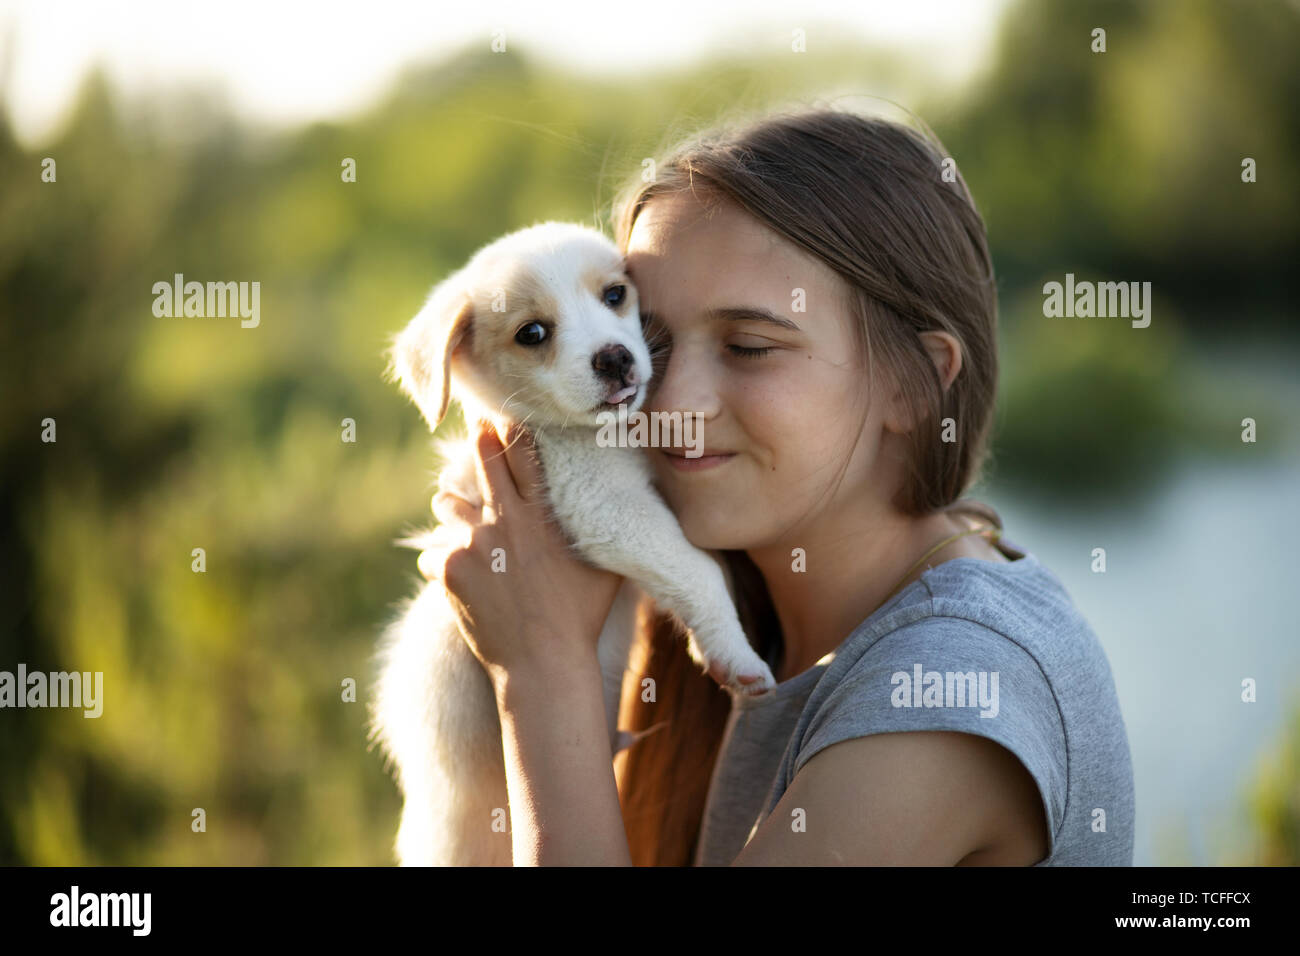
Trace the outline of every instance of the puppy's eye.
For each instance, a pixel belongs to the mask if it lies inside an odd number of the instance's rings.
[[[548,334],[548,330],[542,323],[534,321],[524,325],[516,332],[515,341],[526,346],[538,345],[545,340]]]
[[[626,294],[626,286],[618,283],[607,288],[603,294],[603,300],[604,304],[612,308],[616,308],[624,301]]]

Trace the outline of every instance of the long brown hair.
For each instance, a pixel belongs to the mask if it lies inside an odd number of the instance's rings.
[[[969,510],[1002,527],[991,507],[959,498],[978,477],[986,458],[997,379],[995,280],[984,224],[958,170],[932,132],[923,135],[898,123],[831,107],[775,113],[744,123],[721,126],[685,141],[658,167],[651,182],[630,182],[614,203],[615,237],[625,251],[638,214],[654,197],[688,190],[731,202],[838,273],[852,294],[855,334],[871,369],[882,368],[895,380],[914,412],[907,477],[894,501],[903,513],[921,517],[938,510]],[[617,756],[615,769],[632,858],[636,865],[690,865],[730,704],[729,698],[690,658],[673,619],[645,604],[625,686],[618,725],[634,731],[665,725]],[[783,638],[762,577],[743,551],[725,551],[742,625],[759,654],[772,661]],[[961,344],[964,364],[946,391],[918,333],[946,330]],[[952,419],[953,441],[934,440],[946,419]]]

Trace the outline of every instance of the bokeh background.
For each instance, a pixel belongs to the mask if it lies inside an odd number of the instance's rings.
[[[0,669],[104,671],[105,714],[95,721],[74,710],[0,710],[0,864],[389,864],[400,799],[364,729],[376,634],[417,580],[413,557],[393,540],[429,519],[430,437],[415,411],[382,376],[385,341],[416,312],[432,284],[495,235],[546,218],[602,222],[615,190],[676,138],[734,113],[815,101],[925,119],[957,161],[987,221],[1001,292],[1002,373],[994,461],[977,493],[1001,510],[1011,538],[1054,569],[1093,625],[1111,659],[1134,754],[1139,864],[1296,863],[1300,858],[1300,640],[1294,611],[1300,451],[1296,270],[1300,248],[1300,8],[1283,0],[1030,1],[980,4],[987,26],[931,54],[875,36],[859,12],[778,4],[752,16],[736,9],[725,41],[646,7],[602,32],[611,48],[637,48],[634,67],[602,71],[529,48],[502,15],[507,50],[458,20],[426,35],[388,23],[404,64],[379,90],[328,119],[253,116],[221,88],[161,75],[129,89],[99,67],[78,75],[72,109],[35,134],[15,122],[29,103],[14,64],[33,70],[22,15],[3,20],[4,112],[0,120]],[[1152,325],[1134,330],[1125,319],[1044,319],[1041,285],[1070,271],[1081,279],[1152,282]],[[261,281],[261,321],[155,318],[152,285],[180,273],[193,280]],[[266,38],[252,12],[214,7],[209,17],[274,50],[283,71],[325,55],[291,30]],[[68,84],[67,65],[51,56],[37,86]],[[935,4],[933,35],[952,35],[953,4]],[[668,59],[675,37],[696,47],[687,61]],[[1107,549],[1107,573],[1092,573],[1093,548]],[[40,441],[44,418],[57,420],[57,443]],[[206,573],[191,571],[191,549],[206,549]],[[1258,702],[1241,702],[1244,678],[1258,682]],[[190,831],[194,807],[206,809],[207,832]],[[57,182],[41,181],[43,158],[57,160]],[[357,160],[357,182],[341,181],[343,158]],[[1257,161],[1257,182],[1241,181],[1245,157]],[[357,702],[341,700],[344,679],[357,680]],[[343,418],[356,421],[356,442],[341,441]],[[790,49],[794,29],[806,30],[807,52]],[[1094,28],[1106,29],[1106,52],[1092,52]],[[1257,422],[1257,442],[1240,439],[1246,417]]]

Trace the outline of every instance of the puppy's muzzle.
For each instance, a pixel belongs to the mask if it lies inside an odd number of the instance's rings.
[[[613,345],[601,349],[593,355],[592,365],[599,378],[613,384],[623,386],[630,384],[629,376],[634,364],[634,358],[628,349],[621,345]]]
[[[623,345],[611,345],[603,348],[596,352],[592,360],[592,366],[599,380],[607,384],[610,391],[605,400],[609,404],[617,404],[635,395],[638,389],[634,358],[629,350]]]

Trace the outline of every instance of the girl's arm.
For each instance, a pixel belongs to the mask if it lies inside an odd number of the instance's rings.
[[[552,674],[520,673],[500,681],[497,692],[511,816],[514,865],[575,865],[632,866],[615,782],[598,663],[593,654],[585,666],[557,667]]]
[[[563,535],[545,512],[541,474],[526,433],[512,432],[504,449],[492,426],[482,426],[476,444],[479,488],[484,500],[482,509],[448,492],[434,497],[434,510],[456,547],[421,555],[421,572],[443,581],[465,640],[483,665],[495,689],[501,724],[515,864],[632,865],[615,783],[596,644],[622,580],[620,576],[588,566],[573,555]]]
[[[845,740],[819,751],[800,769],[778,803],[732,865],[1033,865],[1049,853],[1049,837],[1040,795],[1031,775],[1013,754],[989,738],[959,732],[917,731],[877,734]]]

